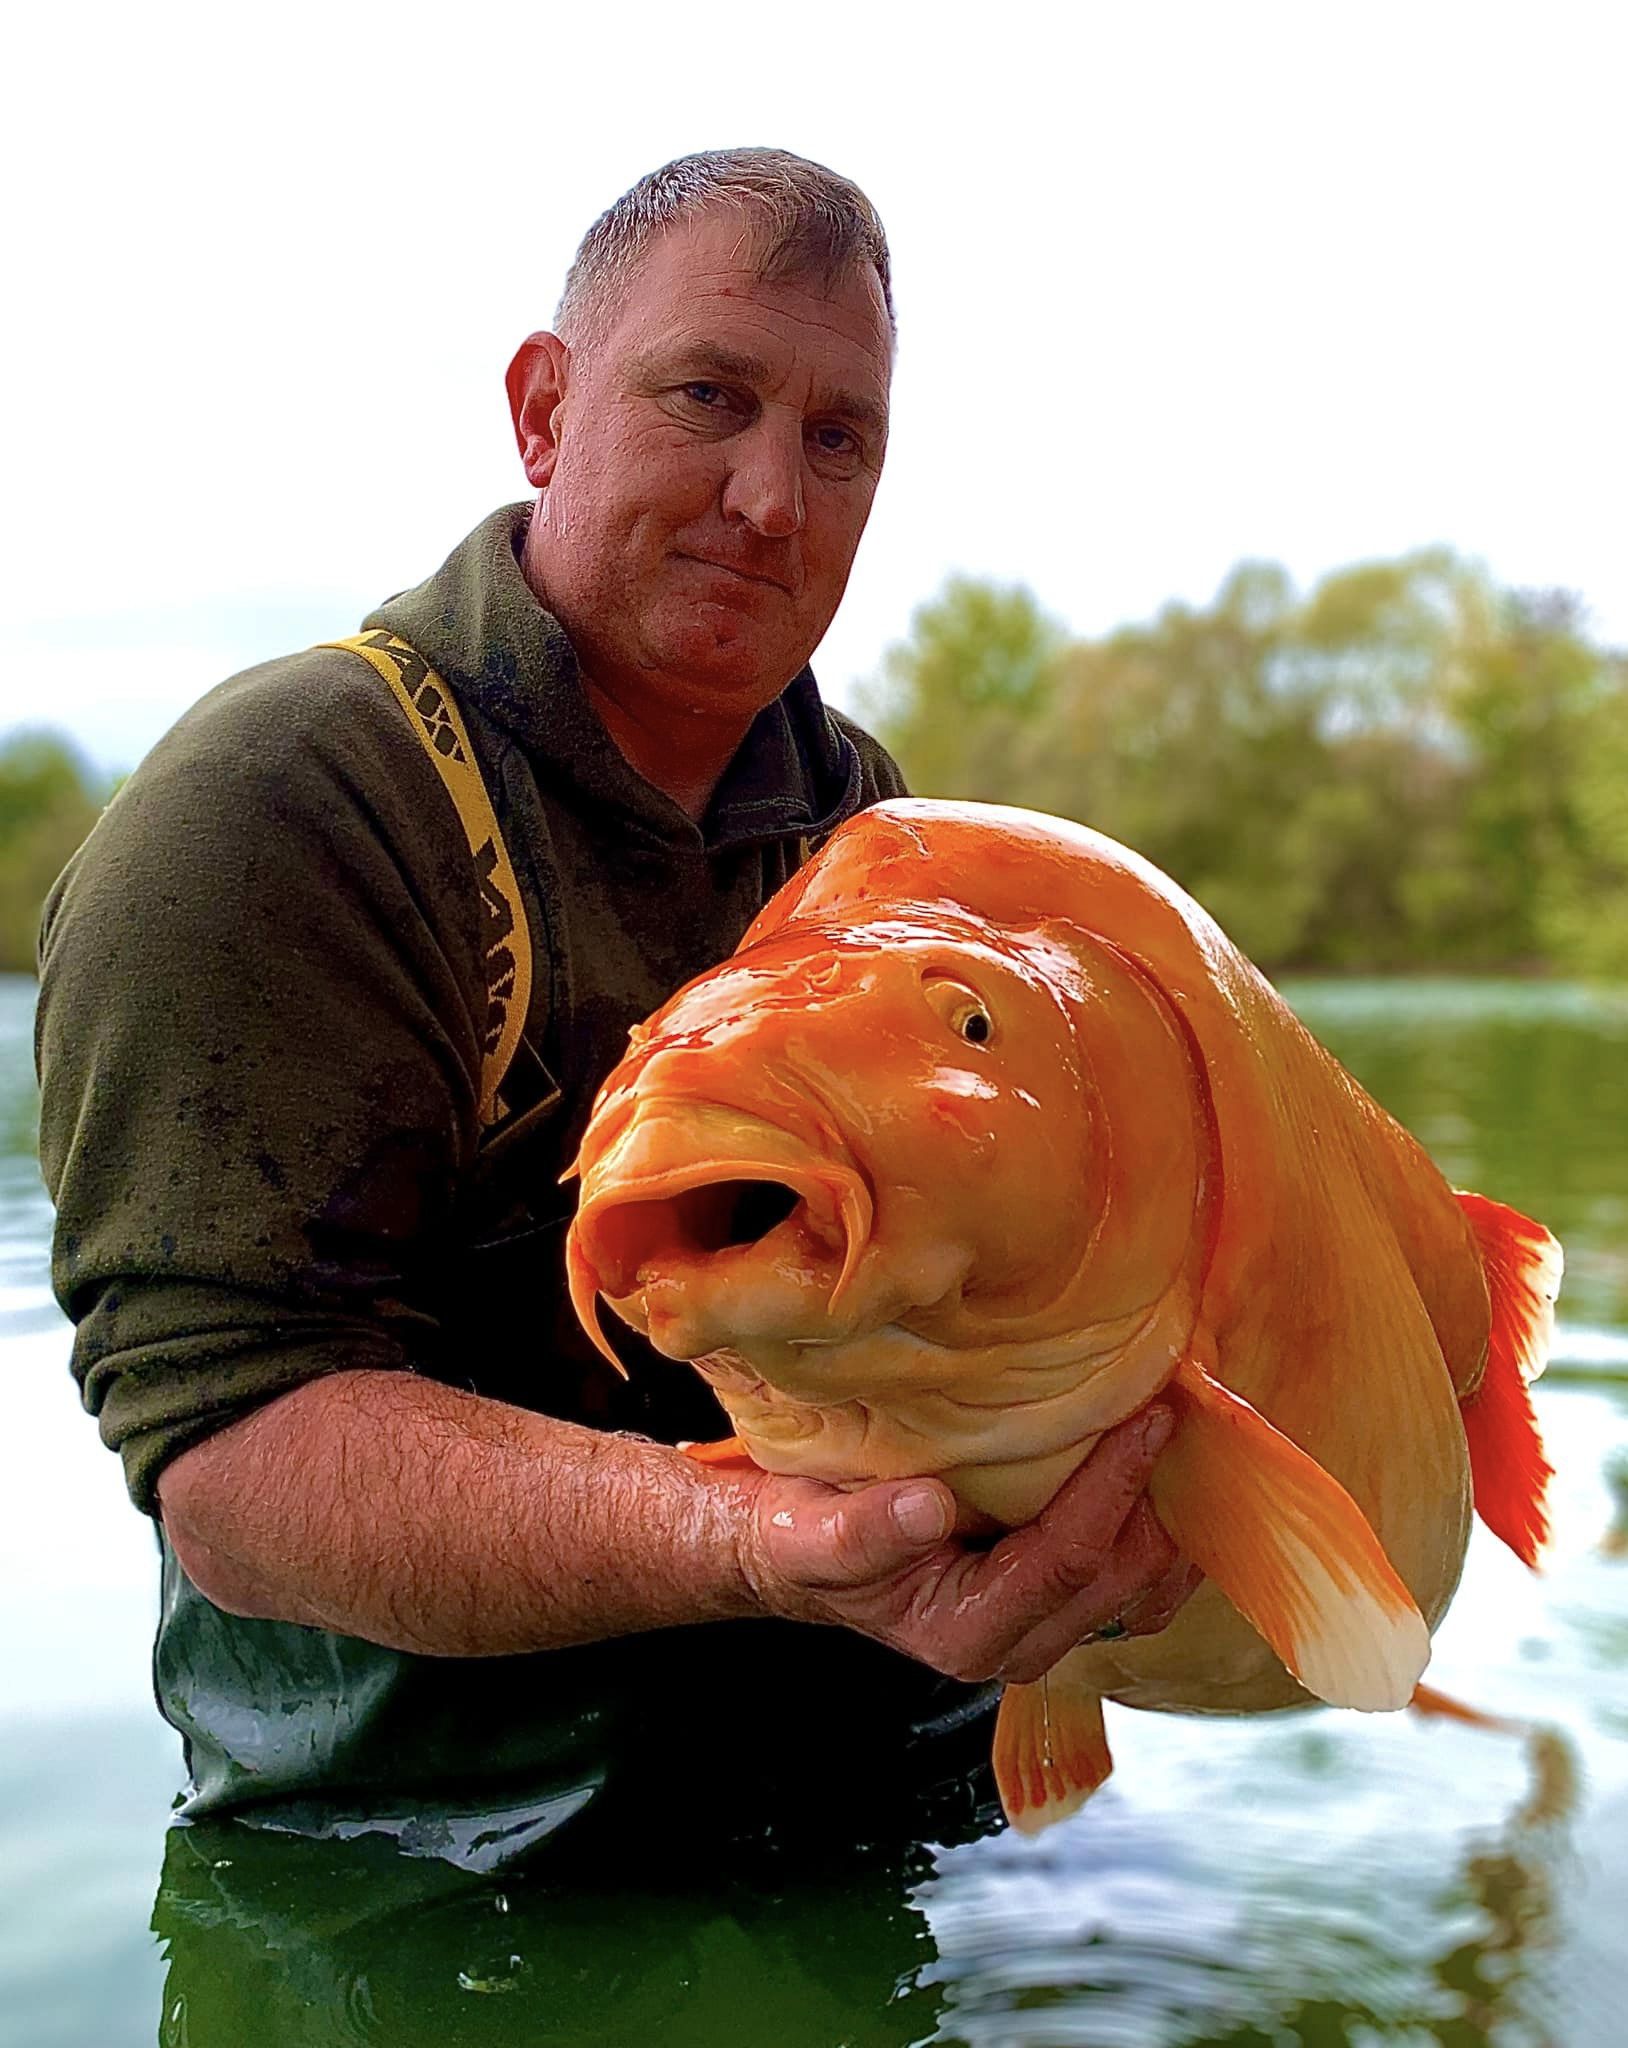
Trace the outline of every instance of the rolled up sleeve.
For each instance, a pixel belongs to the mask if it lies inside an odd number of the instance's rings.
[[[424,1282],[475,1145],[482,987],[478,906],[454,812],[383,684],[354,656],[317,651],[234,678],[192,711],[127,782],[53,891],[42,940],[39,1026],[42,1167],[58,1211],[53,1284],[76,1329],[73,1371],[139,1506],[152,1512],[158,1474],[177,1452],[275,1396],[335,1369],[422,1367],[437,1336]]]

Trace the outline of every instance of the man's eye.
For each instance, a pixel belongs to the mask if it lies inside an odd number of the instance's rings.
[[[727,395],[720,386],[702,381],[690,383],[684,387],[685,394],[705,408],[715,409],[725,403]]]
[[[814,429],[812,437],[823,453],[834,456],[848,456],[858,452],[858,442],[851,430],[835,425],[822,425]]]

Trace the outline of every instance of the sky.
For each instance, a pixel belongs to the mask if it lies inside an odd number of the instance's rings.
[[[1512,584],[1576,590],[1601,638],[1628,644],[1628,296],[1621,108],[1628,12],[1617,5],[1388,4],[854,5],[700,8],[287,0],[273,10],[87,0],[72,9],[31,8],[14,29],[0,168],[12,199],[0,368],[5,410],[4,554],[11,636],[0,723],[64,729],[102,769],[127,769],[196,695],[247,663],[353,629],[376,600],[423,578],[493,505],[524,495],[502,389],[516,342],[549,321],[575,244],[590,221],[644,171],[694,148],[774,142],[853,176],[881,209],[892,244],[901,332],[888,467],[842,610],[815,660],[827,696],[844,705],[953,571],[1026,584],[1073,631],[1094,635],[1176,599],[1204,604],[1241,557],[1279,559],[1304,584],[1345,563],[1444,541]]]

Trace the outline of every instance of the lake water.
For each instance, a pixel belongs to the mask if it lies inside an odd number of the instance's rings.
[[[1496,1713],[1542,1725],[1535,1735],[1333,1712],[1235,1724],[1113,1713],[1116,1777],[1079,1817],[1034,1842],[1003,1834],[937,1853],[858,1849],[817,1866],[788,1849],[748,1867],[704,1868],[669,1830],[636,1869],[496,1885],[428,1866],[226,1829],[166,1832],[179,1746],[151,1709],[146,1660],[155,1600],[154,1548],[67,1377],[68,1333],[47,1291],[48,1212],[32,1155],[31,983],[0,978],[0,1363],[8,1407],[0,1541],[0,2042],[22,2048],[202,2048],[688,2043],[715,2048],[1264,2048],[1439,2044],[1441,2048],[1615,2048],[1628,2038],[1628,993],[1466,982],[1308,984],[1288,991],[1312,1027],[1428,1145],[1446,1173],[1546,1220],[1568,1247],[1558,1346],[1538,1407],[1555,1466],[1555,1544],[1537,1578],[1478,1530],[1460,1596],[1439,1635],[1431,1682]],[[699,1829],[723,1786],[695,1785]],[[737,1706],[764,1726],[769,1702]]]

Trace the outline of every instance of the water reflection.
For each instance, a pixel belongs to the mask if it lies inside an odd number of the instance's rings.
[[[1230,1819],[1222,1839],[1149,1829],[1131,1816],[1099,1814],[1096,1836],[1068,1828],[1042,1856],[1014,1839],[948,1855],[921,1894],[941,1950],[924,1977],[946,1989],[946,2014],[932,2042],[969,2048],[1373,2048],[1376,2043],[1438,2044],[1438,2048],[1576,2048],[1603,2038],[1555,1967],[1577,1781],[1571,1745],[1551,1731],[1537,1731],[1525,1747],[1532,1785],[1501,1831],[1466,1841],[1438,1875],[1429,1838],[1398,1865],[1396,1840],[1315,1845],[1287,1883],[1276,1833]],[[1350,1788],[1359,1804],[1374,1788]]]
[[[1570,1743],[1546,1730],[1520,1740],[1453,1729],[1457,1774],[1483,1742],[1486,1788],[1516,1795],[1502,1826],[1460,1835],[1426,1817],[1401,1857],[1394,1823],[1410,1811],[1426,1816],[1442,1753],[1418,1730],[1399,1729],[1390,1772],[1375,1777],[1345,1742],[1307,1721],[1258,1811],[1230,1784],[1224,1831],[1195,1829],[1187,1812],[1153,1817],[1109,1796],[1038,1843],[1003,1834],[935,1853],[915,1844],[840,1849],[773,1840],[719,1845],[700,1800],[691,1833],[666,1831],[497,1881],[398,1856],[384,1843],[323,1844],[216,1823],[171,1831],[152,1923],[168,1958],[160,2048],[363,2048],[363,2044],[601,2044],[658,2040],[675,2048],[1070,2048],[1372,2048],[1381,2041],[1458,2048],[1577,2048],[1596,2040],[1579,1985],[1558,1971],[1578,1780]],[[1299,1777],[1324,1781],[1324,1808],[1311,1827],[1284,1828]],[[1325,1833],[1329,1799],[1340,1800],[1340,1834]]]
[[[1604,1475],[1612,1497],[1613,1521],[1600,1542],[1603,1556],[1616,1560],[1628,1560],[1628,1455],[1620,1454],[1608,1462]]]
[[[37,1162],[38,1099],[33,1076],[32,1043],[34,983],[20,976],[0,975],[0,1339],[55,1326],[61,1322],[48,1287],[51,1212]]]
[[[851,1849],[822,1861],[765,1847],[724,1861],[686,1850],[666,1876],[648,1870],[653,1844],[631,1846],[623,1861],[492,1882],[397,1856],[377,1844],[323,1845],[218,1824],[171,1831],[152,1926],[168,1952],[161,2048],[412,2048],[412,2044],[606,2044],[660,2041],[667,2048],[904,2048],[932,2033],[937,2002],[914,1985],[929,1939],[910,1890],[925,1868],[925,1852],[912,1848]]]

